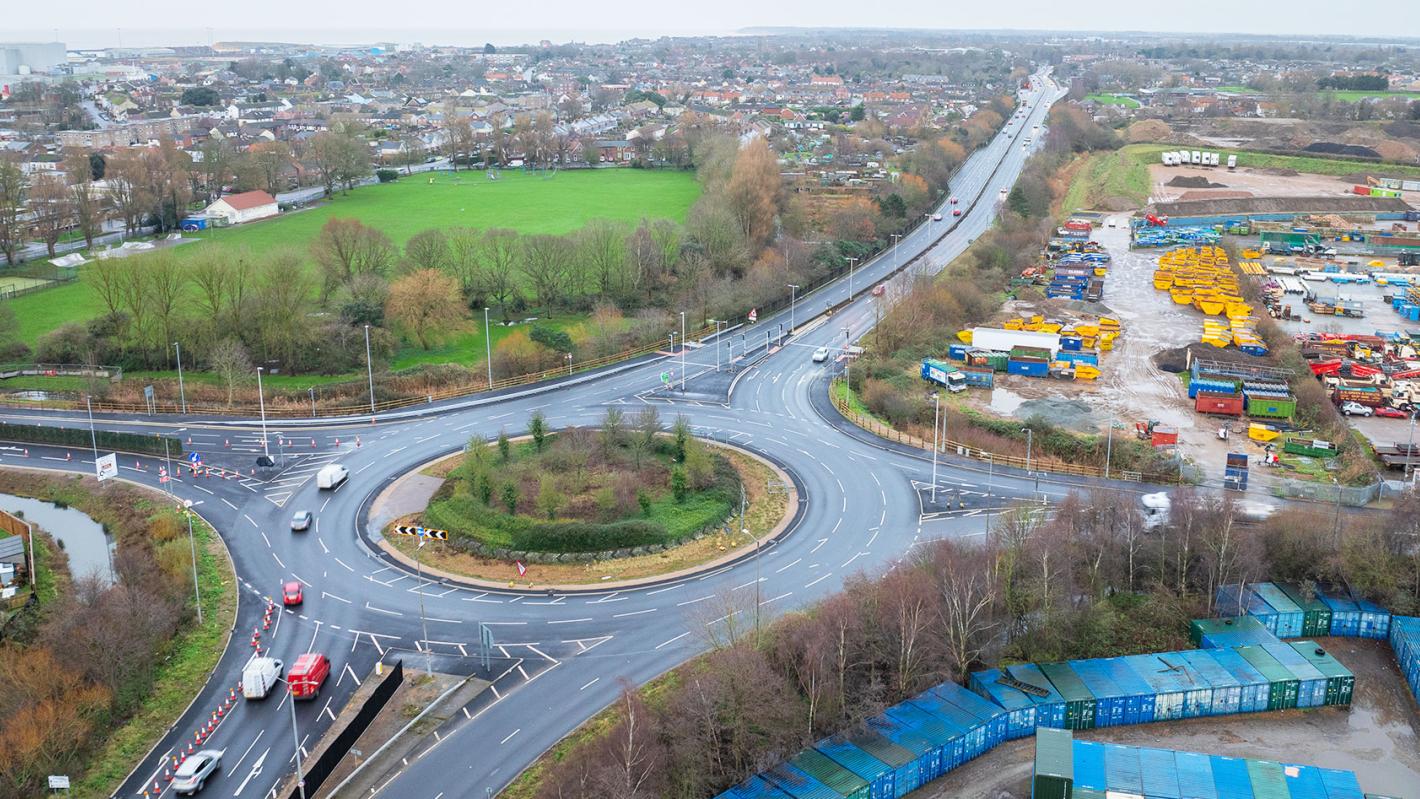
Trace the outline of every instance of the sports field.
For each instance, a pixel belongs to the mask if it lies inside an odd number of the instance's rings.
[[[0,295],[6,294],[12,292],[44,285],[53,281],[37,278],[18,276],[0,276]]]
[[[399,245],[421,230],[433,227],[508,228],[527,233],[564,233],[576,230],[592,219],[610,219],[634,222],[643,218],[683,219],[700,192],[693,173],[623,169],[560,171],[549,177],[508,170],[492,181],[481,171],[426,173],[404,176],[392,183],[366,186],[338,196],[324,205],[285,214],[276,219],[205,233],[206,241],[173,250],[184,259],[206,248],[246,248],[257,253],[280,247],[293,247],[304,252],[327,219],[353,217],[386,233]],[[87,320],[101,312],[101,303],[85,277],[94,264],[82,267],[78,281],[11,301],[19,322],[19,338],[32,346],[41,335],[67,322]]]
[[[1123,106],[1129,108],[1138,108],[1142,105],[1133,98],[1122,95],[1112,94],[1096,94],[1087,95],[1086,99],[1090,100],[1103,105],[1114,105]]]

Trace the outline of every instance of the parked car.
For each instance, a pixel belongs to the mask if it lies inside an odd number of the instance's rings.
[[[299,582],[293,581],[283,584],[283,604],[286,606],[294,606],[303,604],[303,595],[302,588]]]
[[[305,531],[309,529],[313,521],[313,515],[310,511],[304,510],[300,510],[295,513],[292,518],[290,524],[291,531]]]
[[[1409,414],[1402,410],[1392,407],[1386,406],[1373,409],[1375,416],[1389,418],[1408,418]]]
[[[814,351],[812,358],[813,362],[818,363],[825,362],[829,356],[829,349],[826,347],[820,347]]]
[[[220,767],[221,758],[225,750],[201,750],[187,757],[179,766],[171,783],[174,793],[191,795],[201,791],[205,784],[206,779],[213,775]]]
[[[1353,401],[1343,402],[1340,408],[1341,412],[1347,416],[1357,415],[1365,417],[1371,417],[1374,412],[1372,408]]]

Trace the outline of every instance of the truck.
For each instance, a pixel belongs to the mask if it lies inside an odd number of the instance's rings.
[[[1237,164],[1237,156],[1234,154],[1230,154],[1227,159],[1227,169],[1230,171],[1235,171]]]
[[[1172,499],[1167,491],[1141,495],[1140,500],[1140,511],[1143,518],[1144,529],[1151,530],[1169,522],[1172,503]],[[1235,499],[1228,503],[1232,518],[1240,524],[1255,524],[1263,522],[1279,510],[1279,506],[1264,501],[1248,499]],[[1217,503],[1227,501],[1220,497],[1194,494],[1190,498],[1190,504],[1200,510],[1210,507],[1218,507]]]
[[[280,679],[283,666],[282,661],[269,657],[263,657],[257,656],[248,661],[242,672],[242,686],[243,696],[249,700],[266,699],[275,683]]]
[[[306,653],[299,656],[293,665],[288,676],[288,682],[293,699],[315,699],[331,670],[330,662],[326,656],[320,653]]]
[[[316,480],[318,489],[335,489],[349,477],[349,470],[341,464],[328,464],[317,471]]]
[[[1387,404],[1386,399],[1378,386],[1338,386],[1333,393],[1333,400],[1338,406],[1347,402],[1354,402],[1367,407],[1378,407]]]
[[[945,387],[950,392],[955,393],[967,390],[966,378],[957,367],[934,359],[923,359],[921,367],[921,378]]]

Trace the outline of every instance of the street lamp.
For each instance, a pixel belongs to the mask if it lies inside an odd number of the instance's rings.
[[[369,387],[370,401],[370,409],[372,416],[375,412],[375,397],[373,381],[372,362],[369,334],[370,328],[370,324],[364,324],[365,345],[367,357],[367,374]]]
[[[264,393],[262,387],[261,377],[264,367],[259,366],[256,368],[258,387],[259,401],[261,416],[261,422],[264,454],[269,461],[269,445],[267,437],[266,418],[264,407]]]
[[[940,397],[939,392],[933,392],[932,397],[934,404],[934,433],[932,459],[932,477],[931,500],[934,506],[937,486],[937,471],[938,453],[940,446],[939,432],[940,426]]]
[[[195,550],[195,543],[192,525],[192,501],[184,499],[183,503],[188,529],[194,584],[194,590],[197,614],[197,619],[200,626],[203,622],[203,618]]]
[[[854,295],[854,266],[859,259],[854,257],[847,257],[849,264],[850,273],[849,290],[849,299],[851,300]]]
[[[721,368],[721,344],[720,333],[722,324],[729,324],[724,320],[709,319],[710,322],[715,325],[715,342],[716,366],[716,371],[719,372]]]
[[[1334,546],[1339,550],[1341,542],[1340,539],[1340,523],[1339,519],[1340,515],[1341,504],[1342,488],[1334,475],[1330,477],[1336,489],[1335,508],[1333,527]]]
[[[1406,453],[1406,473],[1413,486],[1415,480],[1415,475],[1412,463],[1413,459],[1415,430],[1417,415],[1420,415],[1420,408],[1416,408],[1411,415],[1409,429],[1409,435]]]
[[[1025,468],[1029,473],[1031,470],[1031,466],[1033,443],[1033,430],[1027,427],[1021,428],[1021,432],[1027,435],[1028,445]]]
[[[491,330],[489,320],[489,307],[484,307],[485,325],[485,332],[487,375],[489,390],[491,391],[493,387],[493,381],[491,365]]]
[[[172,344],[176,348],[177,367],[180,391],[180,398],[182,413],[187,414],[187,407],[185,397],[185,389],[182,366],[180,345],[177,341]]]
[[[893,239],[893,258],[894,266],[899,265],[898,252],[898,244],[903,235],[895,233],[894,234],[890,234]]]
[[[795,325],[795,313],[796,293],[799,287],[797,284],[787,284],[791,291],[791,317],[789,329],[789,334],[792,336]]]
[[[287,699],[291,709],[291,716],[297,780],[298,791],[300,799],[306,799],[306,795],[304,783],[302,755],[295,708],[296,700],[290,680],[277,676],[277,680],[286,684],[288,691]]]
[[[686,353],[686,317],[684,311],[680,311],[681,335],[681,348],[680,352],[681,360],[681,391],[683,394],[685,390],[686,372],[686,365],[685,361]]]
[[[1124,429],[1123,425],[1115,421],[1111,421],[1109,427],[1107,437],[1107,446],[1105,470],[1104,475],[1105,479],[1109,479],[1110,475],[1112,446],[1112,438],[1113,430],[1118,429]]]
[[[844,361],[845,380],[851,392],[851,376],[850,327],[842,327],[845,336]]]

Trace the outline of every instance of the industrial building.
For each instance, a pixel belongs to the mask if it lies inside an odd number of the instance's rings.
[[[67,63],[67,52],[64,44],[59,42],[39,43],[8,43],[0,42],[0,78],[46,74]]]

